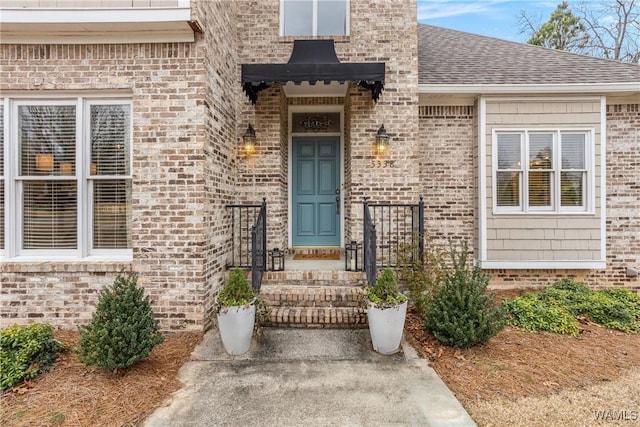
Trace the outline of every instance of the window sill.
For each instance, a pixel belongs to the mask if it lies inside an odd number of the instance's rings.
[[[481,269],[490,270],[496,269],[507,270],[515,269],[520,270],[524,269],[531,270],[552,270],[557,269],[580,270],[602,270],[606,269],[606,261],[588,260],[590,261],[488,261],[478,261],[477,264]]]
[[[132,258],[125,256],[120,257],[116,256],[92,256],[80,259],[69,257],[20,256],[11,258],[0,258],[0,272],[5,273],[50,273],[65,272],[118,273],[122,271],[130,271],[132,268]]]
[[[492,213],[493,216],[594,216],[597,214],[592,211],[545,211],[541,210],[535,211],[511,211],[493,210]]]
[[[278,43],[292,43],[296,40],[334,40],[335,43],[347,43],[351,41],[349,36],[278,36]]]

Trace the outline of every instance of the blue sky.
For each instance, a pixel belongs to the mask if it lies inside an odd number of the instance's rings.
[[[519,33],[518,18],[521,10],[525,10],[528,16],[536,18],[536,22],[546,22],[561,0],[550,1],[505,0],[418,0],[418,21],[424,23],[513,41],[526,42],[528,36]],[[576,1],[569,1],[570,5]]]

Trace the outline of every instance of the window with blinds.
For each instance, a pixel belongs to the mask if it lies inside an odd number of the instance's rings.
[[[587,177],[586,160],[586,138],[585,134],[579,133],[575,134],[571,133],[565,133],[561,135],[561,168],[560,172],[561,178],[560,190],[561,194],[561,206],[574,207],[583,207],[586,205],[585,194],[586,181]]]
[[[497,188],[497,205],[504,207],[517,207],[521,205],[521,201],[520,196],[522,192],[521,184],[522,178],[521,143],[522,135],[518,133],[512,134],[505,133],[497,135],[497,159],[498,169],[496,174]]]
[[[131,101],[118,99],[102,100],[76,97],[42,101],[11,99],[9,111],[3,115],[0,106],[0,129],[5,116],[11,130],[7,135],[0,131],[0,239],[0,247],[5,258],[21,255],[54,256],[121,255],[132,248],[131,227],[131,127]],[[4,171],[2,157],[6,135],[12,138],[8,141],[15,149],[10,151],[10,164],[18,166]],[[4,195],[9,194],[12,199],[7,206],[9,210],[5,213]],[[16,226],[5,230],[5,217]]]
[[[93,248],[101,249],[131,248],[130,226],[131,218],[131,181],[128,177],[130,173],[130,109],[128,105],[91,105],[90,110],[91,160],[89,170],[89,174],[93,192]]]
[[[530,134],[528,148],[528,162],[529,166],[528,179],[528,203],[530,207],[546,207],[550,208],[552,205],[552,189],[553,167],[553,134],[544,133],[542,134]]]
[[[76,144],[76,107],[56,105],[39,106],[23,105],[18,108],[19,179],[22,186],[22,230],[22,249],[30,249],[77,248],[77,182],[74,175]]]
[[[5,194],[4,165],[4,110],[3,101],[4,100],[0,99],[0,251],[4,250],[5,244],[4,234],[5,226],[5,216],[4,205]]]
[[[496,211],[508,212],[519,211],[524,212],[547,211],[587,211],[587,190],[589,186],[591,172],[587,154],[590,149],[591,133],[586,131],[539,131],[519,130],[517,131],[500,131],[495,133],[494,204]]]

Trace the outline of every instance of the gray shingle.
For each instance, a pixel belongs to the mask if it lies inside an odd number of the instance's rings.
[[[418,24],[418,32],[419,84],[448,85],[466,84],[474,85],[560,84],[627,83],[637,82],[640,91],[640,65],[563,52],[550,49],[452,30],[423,24]]]

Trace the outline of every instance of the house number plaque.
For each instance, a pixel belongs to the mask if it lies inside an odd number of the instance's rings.
[[[395,168],[395,160],[373,160],[372,163],[372,167],[375,168]]]

